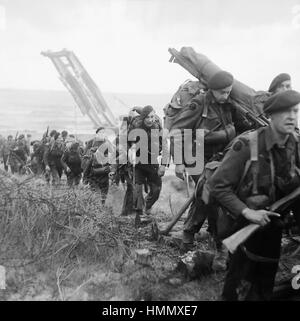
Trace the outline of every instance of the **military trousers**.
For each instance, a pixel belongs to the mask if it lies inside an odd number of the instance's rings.
[[[10,155],[3,155],[3,160],[4,168],[7,173],[8,170],[8,156]]]
[[[77,174],[71,171],[72,172],[70,172],[66,174],[67,178],[67,183],[69,187],[75,186],[79,185],[81,178],[81,173]]]
[[[188,213],[188,215],[184,223],[183,234],[183,243],[189,244],[193,243],[194,239],[194,235],[199,232],[204,223],[207,218],[208,221],[208,232],[211,234],[215,241],[216,249],[221,248],[222,244],[220,239],[218,237],[217,228],[217,224],[218,210],[216,206],[211,204],[205,204],[201,197],[202,192],[202,188],[198,188],[196,192],[196,196],[194,200],[191,204]],[[192,176],[196,186],[200,176]]]
[[[105,204],[109,188],[109,178],[108,174],[103,174],[101,175],[93,175],[90,177],[88,179],[89,184],[92,191],[100,193],[101,200],[102,204]]]
[[[145,199],[145,210],[151,209],[154,204],[158,199],[160,195],[162,184],[161,177],[158,176],[158,165],[150,164],[138,164],[135,169],[136,173],[136,184],[137,202],[136,209],[139,211],[143,210],[143,196],[142,191],[145,184],[149,187],[149,191]]]

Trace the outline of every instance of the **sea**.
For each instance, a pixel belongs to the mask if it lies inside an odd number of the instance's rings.
[[[49,125],[49,130],[55,129],[59,131],[67,130],[69,134],[75,134],[79,138],[84,140],[89,138],[94,135],[96,127],[87,115],[83,115],[73,98],[68,91],[40,90],[0,89],[0,134],[4,136],[20,134],[31,134],[33,139],[40,139]],[[121,115],[126,115],[133,106],[141,106],[152,105],[161,118],[163,115],[163,108],[172,99],[172,94],[154,94],[120,93],[102,93],[106,102],[117,120]]]

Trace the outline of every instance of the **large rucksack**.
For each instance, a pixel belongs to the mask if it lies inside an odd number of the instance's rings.
[[[176,119],[180,111],[184,108],[190,103],[192,99],[201,93],[204,93],[205,87],[201,82],[197,81],[187,80],[181,85],[173,96],[170,103],[167,104],[164,108],[164,127],[169,130]]]

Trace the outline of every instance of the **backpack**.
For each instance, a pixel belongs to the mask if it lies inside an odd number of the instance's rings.
[[[200,81],[187,80],[181,85],[173,96],[170,103],[167,104],[164,108],[164,127],[169,130],[172,126],[173,123],[177,117],[178,113],[190,103],[193,98],[201,93],[204,93],[205,87]]]

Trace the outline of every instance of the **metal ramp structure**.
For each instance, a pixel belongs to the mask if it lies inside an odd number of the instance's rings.
[[[101,126],[108,128],[115,128],[117,125],[117,121],[102,95],[101,92],[96,84],[85,69],[75,54],[71,51],[64,49],[62,51],[54,52],[49,50],[41,53],[42,55],[51,59],[60,76],[59,78],[71,94],[83,115],[87,115],[94,124],[95,128]]]

